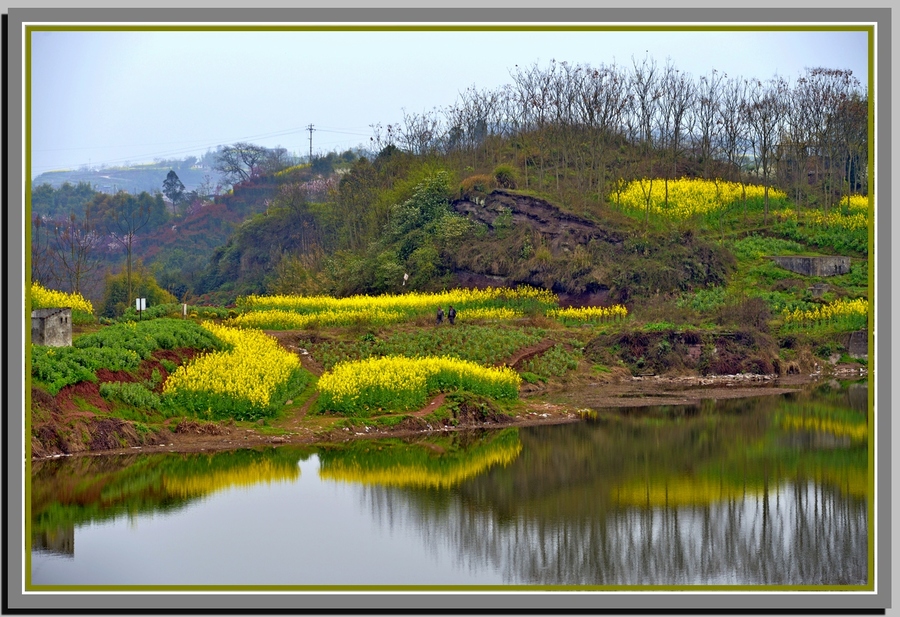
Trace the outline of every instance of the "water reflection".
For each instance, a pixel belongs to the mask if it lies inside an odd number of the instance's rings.
[[[224,489],[238,487],[249,494],[233,507],[280,512],[296,521],[305,512],[321,512],[311,528],[283,526],[279,543],[292,558],[279,569],[289,573],[317,536],[339,533],[351,539],[355,567],[397,584],[410,584],[396,564],[409,563],[435,568],[422,579],[443,584],[471,584],[471,580],[501,580],[507,584],[601,586],[754,585],[866,585],[868,580],[868,412],[857,405],[865,391],[828,383],[813,391],[792,395],[703,403],[693,408],[645,408],[597,414],[596,420],[567,425],[445,435],[415,440],[362,441],[311,448],[286,447],[207,454],[76,458],[34,464],[32,481],[31,534],[33,551],[50,551],[74,560],[77,528],[123,516],[137,518],[161,512],[174,515]],[[212,564],[204,563],[208,576],[242,580],[241,564],[271,562],[271,553],[255,555],[253,542]],[[362,584],[342,567],[319,575],[330,584]],[[264,491],[263,484],[288,483],[287,491]],[[318,462],[318,473],[300,473],[299,461],[308,461],[307,472]],[[206,511],[185,520],[211,520]],[[219,536],[244,530],[226,528]],[[84,572],[87,561],[72,566]],[[136,551],[129,559],[146,559]]]
[[[323,479],[372,485],[446,489],[482,474],[491,467],[510,465],[523,449],[516,429],[506,429],[501,431],[457,433],[410,442],[398,440],[361,441],[319,448],[320,474]]]
[[[248,487],[261,483],[296,481],[300,473],[298,461],[310,455],[309,451],[273,448],[266,450],[242,450],[213,454],[142,454],[100,457],[82,457],[34,462],[32,468],[31,495],[31,535],[33,548],[64,554],[74,554],[74,527],[85,523],[105,521],[122,516],[135,517],[143,514],[173,512],[196,500],[231,487]]]
[[[830,434],[833,439],[865,423],[865,415],[842,406],[843,401],[791,396],[725,402],[714,415],[684,414],[683,410],[635,410],[632,419],[520,430],[522,453],[512,466],[495,468],[460,486],[451,498],[437,499],[421,491],[371,485],[363,495],[374,516],[391,529],[414,528],[431,547],[451,546],[463,568],[501,571],[507,584],[603,586],[662,585],[866,585],[868,578],[867,443],[854,437],[838,445],[822,437]],[[799,413],[808,420],[799,427],[783,420]],[[678,419],[661,419],[674,412]]]

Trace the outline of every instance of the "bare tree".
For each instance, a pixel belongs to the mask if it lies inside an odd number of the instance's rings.
[[[649,217],[654,179],[654,151],[656,143],[653,130],[659,114],[659,101],[662,95],[659,71],[655,61],[646,57],[639,63],[633,58],[633,68],[629,81],[630,103],[626,120],[632,139],[641,153],[644,165],[643,176],[639,179],[645,200],[645,223],[649,224]]]
[[[245,142],[239,142],[230,146],[226,146],[217,153],[214,169],[222,173],[225,179],[232,185],[247,181],[258,176],[263,169],[262,165],[270,154],[267,148]]]
[[[723,127],[720,117],[720,108],[722,97],[722,88],[726,75],[713,68],[709,76],[701,76],[697,85],[695,104],[692,111],[695,121],[694,141],[697,155],[703,170],[703,177],[711,179],[710,166],[716,153],[718,138]]]
[[[126,272],[127,302],[129,306],[133,299],[133,282],[132,278],[133,262],[133,249],[137,232],[147,226],[151,218],[151,197],[144,192],[139,199],[123,191],[121,191],[112,197],[111,219],[107,224],[107,230],[126,250]]]
[[[629,100],[627,76],[615,66],[608,67],[602,65],[597,68],[585,68],[584,79],[579,90],[580,116],[589,133],[589,148],[590,156],[588,189],[594,188],[590,179],[594,178],[597,194],[602,199],[606,192],[605,183],[606,163],[611,155],[607,152],[612,150],[621,128]]]
[[[868,178],[867,173],[868,151],[868,98],[855,91],[839,107],[835,122],[836,128],[844,146],[842,153],[844,174],[847,185],[847,194],[858,193],[868,194]]]
[[[403,125],[400,130],[400,141],[407,151],[417,155],[425,155],[437,151],[442,135],[441,121],[435,109],[421,114],[413,113],[408,113],[403,108]]]
[[[58,269],[54,261],[54,255],[51,245],[51,234],[52,222],[46,221],[38,214],[32,220],[31,249],[30,253],[31,261],[31,281],[40,283],[45,286],[53,286],[58,278]]]
[[[677,166],[681,153],[688,113],[694,102],[695,91],[693,82],[689,75],[680,71],[669,61],[664,68],[660,83],[659,112],[657,116],[658,138],[661,146],[664,150],[665,164],[664,182],[665,186],[664,203],[668,206],[669,179],[677,179]]]
[[[768,223],[770,178],[778,155],[778,140],[786,114],[788,85],[784,79],[776,76],[764,83],[758,80],[750,81],[747,98],[743,107],[754,152],[754,166],[763,182],[764,190],[764,226]]]
[[[99,265],[99,257],[98,248],[101,242],[101,238],[90,218],[90,213],[87,209],[84,219],[79,220],[75,213],[70,214],[68,219],[54,226],[54,236],[52,245],[55,261],[58,265],[70,288],[76,293],[82,293],[82,284]]]

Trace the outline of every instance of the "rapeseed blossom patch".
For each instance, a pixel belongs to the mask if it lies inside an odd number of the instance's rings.
[[[205,354],[176,369],[166,380],[163,393],[193,412],[211,417],[233,415],[243,420],[270,414],[277,408],[289,387],[296,382],[301,372],[300,362],[297,356],[282,349],[274,339],[255,329],[239,329],[204,321],[202,326],[220,339],[234,346],[231,350]]]
[[[482,308],[474,308],[465,310],[458,313],[457,319],[461,321],[488,320],[500,320],[520,318],[524,316],[524,312],[506,307],[486,307]]]
[[[32,282],[31,287],[31,310],[46,308],[68,307],[75,311],[79,311],[90,314],[93,314],[93,307],[91,302],[78,293],[68,293],[44,288],[39,282]]]
[[[624,319],[628,313],[627,308],[623,305],[618,304],[605,307],[600,306],[586,307],[571,307],[547,310],[547,316],[559,319],[563,321],[592,322],[596,322],[605,321],[611,319]]]
[[[237,327],[277,330],[288,329],[303,329],[315,326],[346,326],[362,323],[370,325],[383,325],[400,322],[406,319],[406,314],[399,311],[376,308],[370,310],[354,309],[345,310],[331,309],[310,313],[300,313],[283,309],[269,309],[247,312],[236,316],[229,323]]]
[[[394,411],[407,411],[422,406],[431,393],[458,389],[495,398],[516,398],[521,379],[515,371],[507,367],[485,367],[475,363],[452,357],[418,357],[386,356],[340,363],[319,378],[320,405],[324,409],[356,415],[370,415],[377,410]]]
[[[653,179],[643,178],[626,184],[622,190],[609,196],[610,203],[618,203],[626,211],[643,212],[647,209],[648,199],[650,213],[674,219],[685,219],[697,215],[704,215],[717,212],[726,206],[744,198],[754,200],[764,197],[764,186],[743,184],[721,180],[716,181],[692,178],[682,178],[668,181],[668,192],[665,179]],[[769,192],[769,199],[786,199],[786,193],[770,187]]]
[[[237,306],[245,311],[270,309],[287,310],[302,313],[319,313],[330,310],[337,312],[355,311],[370,312],[378,310],[402,312],[408,314],[429,314],[439,306],[446,307],[453,304],[457,309],[493,306],[501,306],[531,301],[547,305],[556,305],[557,296],[549,291],[526,286],[517,288],[494,288],[474,289],[462,288],[430,293],[419,292],[375,296],[359,295],[342,298],[323,296],[272,295],[268,296],[250,295],[238,299]]]
[[[835,228],[849,231],[868,230],[869,197],[860,195],[852,195],[842,199],[836,208],[826,212],[816,209],[804,210],[802,214],[803,220],[807,225],[826,228]],[[792,208],[785,208],[773,211],[773,215],[777,220],[797,222],[800,217],[797,210]]]
[[[850,317],[860,318],[868,315],[869,304],[867,299],[860,298],[853,300],[837,300],[829,304],[809,310],[796,309],[792,311],[785,310],[782,314],[785,323],[824,322],[844,319]]]

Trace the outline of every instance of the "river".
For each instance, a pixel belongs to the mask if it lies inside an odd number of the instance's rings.
[[[330,585],[404,587],[524,585],[598,589],[707,587],[736,585],[865,588],[869,579],[869,465],[866,385],[831,382],[793,394],[707,402],[691,407],[621,409],[571,424],[437,435],[413,440],[367,440],[311,447],[291,446],[217,453],[84,456],[34,462],[30,487],[30,589],[87,589],[146,586],[162,589],[205,586],[252,589],[265,585],[307,590]]]

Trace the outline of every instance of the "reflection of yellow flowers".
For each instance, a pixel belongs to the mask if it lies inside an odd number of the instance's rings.
[[[413,463],[398,462],[381,466],[360,464],[359,460],[330,459],[320,467],[319,474],[323,479],[371,485],[446,489],[460,484],[466,480],[477,476],[497,465],[506,466],[512,463],[523,449],[520,441],[511,442],[506,441],[471,454],[464,454],[447,462],[443,465],[430,465],[425,460]]]
[[[236,469],[216,470],[209,474],[203,473],[184,476],[165,476],[164,481],[165,491],[171,495],[183,498],[189,498],[207,495],[233,487],[246,487],[265,482],[292,482],[300,477],[300,468],[296,465],[287,465],[269,460],[262,460]]]
[[[91,314],[93,313],[92,303],[77,293],[67,293],[60,291],[46,289],[37,282],[32,282],[31,287],[31,304],[32,310],[43,308],[52,308],[65,307]]]
[[[647,483],[635,482],[612,489],[612,498],[618,504],[624,506],[646,506],[651,507],[697,505],[713,503],[743,497],[748,494],[762,494],[763,486],[732,485],[721,481],[690,477],[679,477],[652,481]]]
[[[178,368],[165,381],[164,392],[183,390],[213,393],[246,400],[255,406],[264,407],[269,404],[271,395],[276,388],[287,381],[300,366],[298,357],[282,349],[274,339],[257,330],[244,330],[218,325],[212,322],[204,322],[202,326],[222,340],[233,345],[233,350],[205,354]]]
[[[868,315],[869,304],[867,299],[862,298],[852,300],[837,300],[829,304],[811,310],[803,311],[799,309],[792,311],[784,310],[782,315],[786,324],[793,322],[797,323],[810,321],[817,322],[829,321],[834,319],[852,316],[864,316]]]
[[[674,219],[684,219],[696,215],[703,215],[720,210],[727,205],[742,199],[745,193],[748,199],[761,198],[764,194],[764,187],[756,185],[743,185],[734,182],[684,178],[668,181],[668,197],[666,197],[666,183],[664,179],[651,179],[645,178],[628,183],[620,193],[608,197],[612,203],[618,200],[622,207],[627,210],[642,212],[646,209],[649,196],[650,213],[661,214]],[[769,199],[785,199],[785,193],[774,188],[769,188]]]
[[[804,415],[786,414],[781,417],[780,425],[785,429],[789,430],[828,433],[838,437],[848,437],[855,442],[867,442],[869,433],[868,426],[865,422],[850,422],[844,419],[825,417],[818,415]]]
[[[816,479],[821,482],[828,484],[837,488],[844,494],[852,497],[861,498],[867,497],[869,493],[869,485],[867,469],[862,469],[851,467],[845,467],[838,469],[822,469]]]

